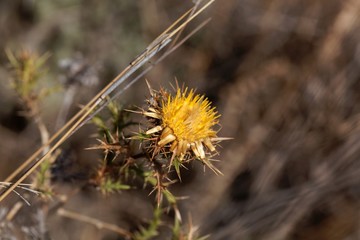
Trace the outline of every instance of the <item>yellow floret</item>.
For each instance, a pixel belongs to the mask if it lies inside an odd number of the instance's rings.
[[[162,124],[164,128],[169,127],[179,142],[181,140],[191,143],[209,138],[215,137],[216,133],[212,128],[218,121],[219,116],[215,110],[215,108],[211,108],[210,103],[204,96],[195,95],[192,89],[187,95],[187,88],[182,93],[179,88],[175,96],[169,96],[167,100],[162,103],[162,112],[161,116],[162,120]]]

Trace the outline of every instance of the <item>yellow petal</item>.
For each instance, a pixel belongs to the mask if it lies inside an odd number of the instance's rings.
[[[153,128],[152,128],[145,132],[145,133],[149,135],[150,134],[152,134],[158,132],[162,130],[162,127],[161,126],[157,126]]]
[[[143,116],[144,114],[145,116],[157,119],[160,119],[161,117],[158,113],[150,112],[143,112]]]
[[[215,151],[216,150],[214,146],[209,138],[205,138],[204,141],[205,146],[208,147],[211,152]]]
[[[205,153],[202,143],[200,141],[196,141],[198,142],[195,142],[195,145],[199,153],[201,159],[204,159],[205,157]]]
[[[187,141],[183,140],[180,140],[178,144],[179,153],[182,154],[186,153],[188,147],[187,146]]]
[[[168,135],[164,138],[161,139],[158,143],[159,146],[163,146],[175,140],[176,138],[174,135],[170,134]]]

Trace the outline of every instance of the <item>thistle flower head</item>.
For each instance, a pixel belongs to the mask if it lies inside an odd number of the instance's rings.
[[[178,87],[175,94],[173,95],[163,89],[158,92],[150,88],[152,98],[148,101],[149,105],[148,109],[143,111],[143,115],[147,116],[154,125],[145,132],[153,142],[150,147],[154,155],[161,153],[171,153],[171,163],[175,158],[180,162],[189,161],[193,159],[198,159],[204,163],[217,173],[218,171],[209,163],[209,157],[215,152],[216,154],[215,142],[218,141],[217,132],[214,128],[218,123],[219,115],[213,106],[211,108],[211,102],[203,95],[196,94],[194,90],[186,88],[181,89]]]
[[[217,120],[218,116],[215,108],[211,108],[210,103],[204,96],[196,95],[192,89],[188,94],[187,88],[182,92],[179,88],[175,96],[169,96],[166,100],[162,102],[162,124],[164,127],[168,127],[173,131],[173,135],[180,141],[185,141],[189,143],[199,141],[216,136],[216,132],[211,128],[219,122]]]

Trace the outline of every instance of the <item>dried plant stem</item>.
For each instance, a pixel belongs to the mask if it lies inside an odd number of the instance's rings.
[[[202,12],[211,4],[216,0],[211,0],[207,3],[179,26],[175,28],[176,25],[191,12],[191,9],[188,11],[176,21],[148,46],[144,52],[142,53],[133,61],[115,78],[104,88],[77,114],[62,128],[51,138],[47,144],[45,144],[38,150],[21,166],[22,170],[14,171],[18,173],[9,175],[13,178],[30,164],[40,154],[42,150],[58,137],[63,132],[69,127],[70,127],[59,140],[55,143],[53,147],[30,167],[17,181],[0,195],[0,202],[3,200],[23,181],[51,154],[66,140],[77,130],[79,126],[84,124],[83,122],[101,102],[105,100],[106,96],[110,94],[117,86],[129,76],[148,61],[153,56],[159,52],[163,47],[171,41],[171,38],[187,25],[191,21]],[[126,78],[122,77],[126,76]]]
[[[97,95],[85,106],[79,111],[62,127],[52,136],[46,144],[44,144],[35,152],[22,164],[9,175],[4,181],[5,182],[10,182],[20,173],[31,163],[40,155],[42,151],[46,148],[73,124],[74,124],[79,117],[83,114],[84,114],[86,110],[90,105],[94,104],[96,100],[100,97],[105,90],[105,88]],[[189,14],[192,12],[193,8],[191,8],[184,14],[179,18],[170,26],[154,40],[154,42],[173,28],[182,20]],[[111,84],[122,76],[125,71],[127,71],[130,66],[128,66],[124,71],[114,78],[109,85]]]
[[[42,145],[45,145],[49,140],[49,133],[41,117],[42,116],[35,116],[35,123],[36,123],[40,133]],[[49,148],[49,145],[42,150],[43,154],[47,154],[45,153],[48,152]]]
[[[50,138],[48,142],[43,145],[35,152],[22,164],[5,179],[4,182],[10,182],[20,173],[31,163],[38,157],[45,148],[49,147],[52,142],[56,139],[72,124],[78,119],[80,115],[84,113],[85,108],[83,108],[73,117],[60,129]]]
[[[101,230],[102,229],[110,230],[111,231],[116,233],[129,239],[131,239],[132,235],[130,232],[114,224],[107,223],[95,218],[80,214],[76,212],[64,209],[65,208],[61,208],[57,211],[58,215],[72,219],[82,222],[90,224],[96,227]]]
[[[82,126],[100,112],[107,104],[108,103],[112,101],[123,93],[147,73],[155,66],[162,61],[169,55],[177,49],[187,40],[207,24],[211,19],[209,18],[200,24],[193,30],[180,41],[171,48],[168,50],[158,59],[144,70],[137,76],[129,82],[112,96],[105,101],[100,104],[99,105],[95,111],[90,115],[88,117],[82,124],[78,126],[78,128],[82,127]],[[223,139],[226,140],[228,139]]]
[[[189,18],[191,18],[194,14],[197,8],[199,7],[200,3],[203,0],[197,0],[195,3],[194,7],[188,11],[191,11],[188,17]],[[181,33],[182,33],[184,28],[180,30],[174,40],[170,46],[170,49],[172,49],[177,42],[180,37]]]

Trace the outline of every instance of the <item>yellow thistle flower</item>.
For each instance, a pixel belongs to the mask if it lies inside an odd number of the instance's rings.
[[[192,89],[188,92],[188,88],[183,89],[177,88],[175,96],[173,96],[163,89],[158,92],[149,87],[152,98],[148,101],[150,106],[143,114],[153,120],[154,126],[145,132],[156,142],[152,146],[154,147],[153,154],[155,155],[162,151],[164,153],[171,152],[171,162],[176,158],[180,163],[194,159],[198,159],[204,163],[217,173],[221,173],[209,162],[209,156],[216,151],[214,144],[220,140],[217,136],[217,131],[212,128],[218,124],[219,115],[215,109],[215,107],[211,107],[211,102],[204,96],[195,93]]]

